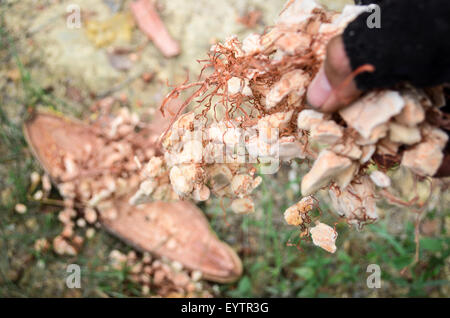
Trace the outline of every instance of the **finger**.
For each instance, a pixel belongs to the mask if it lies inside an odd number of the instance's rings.
[[[340,85],[332,91],[328,98],[319,110],[326,113],[339,111],[341,109],[347,106],[361,95],[361,92],[357,89],[356,85],[353,80],[346,85]]]
[[[323,112],[334,112],[349,104],[362,93],[357,88],[355,81],[350,78],[352,73],[350,62],[346,54],[342,36],[336,36],[328,42],[327,49],[326,58],[324,63],[309,86],[307,94],[307,102],[313,107]]]
[[[332,93],[332,88],[330,83],[326,75],[324,70],[324,66],[321,67],[313,80],[310,84],[308,88],[307,95],[307,100],[309,105],[315,108],[320,109],[324,104]]]

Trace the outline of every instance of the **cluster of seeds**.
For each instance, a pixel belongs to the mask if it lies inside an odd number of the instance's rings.
[[[279,165],[273,165],[274,161],[303,160],[314,163],[301,182],[302,201],[285,211],[285,217],[288,224],[309,228],[309,209],[314,206],[311,196],[321,189],[328,189],[334,211],[349,223],[359,227],[378,219],[376,190],[390,187],[389,168],[400,165],[408,168],[419,178],[435,175],[443,159],[443,150],[448,138],[438,119],[444,116],[439,109],[444,102],[442,87],[424,90],[405,85],[392,90],[384,90],[368,93],[337,114],[323,114],[308,108],[305,95],[308,85],[324,61],[326,44],[334,36],[342,33],[346,25],[367,8],[363,6],[346,6],[341,13],[328,11],[312,0],[288,2],[275,25],[261,34],[251,34],[241,42],[234,36],[212,47],[197,82],[185,83],[177,87],[167,96],[160,109],[164,115],[167,103],[185,90],[196,88],[193,94],[182,104],[168,129],[160,137],[164,155],[151,160],[149,165],[157,164],[169,176],[168,181],[179,196],[201,201],[208,200],[211,192],[220,197],[232,198],[231,208],[237,213],[248,213],[254,211],[254,204],[250,195],[262,180],[255,175],[254,163],[262,169],[270,166],[275,173]],[[328,244],[336,239],[337,234],[319,224],[309,233],[323,236],[315,242],[328,242],[326,250],[333,252],[335,248]],[[373,71],[372,65],[363,65],[356,72]],[[195,102],[192,112],[180,116],[184,109]],[[157,175],[148,177],[147,182],[156,183]],[[138,195],[145,197],[144,189]]]
[[[154,141],[149,139],[143,130],[149,129],[149,125],[144,125],[136,114],[131,113],[127,107],[120,108],[115,116],[111,116],[108,109],[113,105],[114,99],[108,98],[99,102],[100,111],[105,112],[88,129],[94,133],[89,136],[91,141],[82,145],[81,149],[76,149],[79,153],[61,150],[50,169],[51,176],[63,200],[58,200],[49,197],[52,186],[49,175],[45,174],[41,176],[36,172],[32,173],[31,177],[30,198],[41,203],[61,206],[62,210],[58,213],[58,219],[63,225],[63,230],[53,241],[54,251],[59,254],[75,255],[80,249],[84,241],[84,237],[90,238],[94,236],[95,230],[101,226],[101,221],[111,221],[117,218],[119,212],[114,203],[114,199],[129,195],[129,188],[137,188],[144,177],[140,162],[146,162],[155,155]],[[164,187],[157,187],[162,200],[177,196],[168,185],[164,191]],[[26,207],[19,203],[16,207],[17,213],[25,213]],[[97,151],[96,147],[101,147],[102,151]],[[144,132],[138,135],[137,131]]]
[[[222,135],[226,141],[228,135],[232,139],[237,136],[231,134],[227,135],[226,127],[215,125],[207,127],[195,119],[195,115],[191,112],[181,116],[173,125],[163,142],[164,156],[154,157],[147,163],[143,170],[147,178],[141,185],[135,196],[131,198],[131,203],[141,202],[145,198],[151,197],[154,201],[162,199],[157,195],[160,188],[167,186],[169,181],[176,195],[182,198],[188,197],[198,201],[207,201],[212,193],[220,197],[228,197],[233,199],[231,206],[236,213],[249,213],[254,211],[254,204],[250,197],[251,192],[262,182],[261,177],[255,176],[256,170],[250,165],[239,164],[236,160],[237,155],[234,149],[230,149],[230,144],[239,140],[229,142],[221,145]],[[213,162],[213,156],[219,157],[225,153],[228,159],[223,161],[233,163],[226,163],[205,165],[201,162]]]
[[[183,268],[182,264],[162,259],[154,259],[147,253],[140,255],[133,251],[125,254],[117,250],[112,250],[109,256],[110,262],[110,267],[115,270],[124,271],[128,272],[127,278],[132,282],[141,286],[141,291],[143,295],[156,294],[163,297],[212,297],[211,293],[201,281],[202,275],[201,271],[194,271],[190,272]]]

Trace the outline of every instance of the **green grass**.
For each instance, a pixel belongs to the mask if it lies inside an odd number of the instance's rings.
[[[39,253],[34,250],[33,246],[36,239],[47,238],[50,242],[62,229],[57,217],[57,209],[28,200],[27,195],[30,185],[30,175],[32,171],[42,171],[27,147],[21,127],[30,111],[37,106],[56,108],[72,115],[77,115],[69,104],[56,98],[34,82],[27,67],[22,64],[17,48],[18,42],[4,26],[4,9],[0,16],[0,57],[5,65],[18,68],[20,72],[20,80],[17,84],[18,95],[6,97],[8,88],[2,87],[0,93],[0,293],[0,297],[31,297],[72,296],[96,297],[111,296],[117,297],[136,296],[140,294],[136,286],[130,283],[125,272],[112,271],[107,265],[109,252],[113,249],[128,251],[129,247],[104,232],[98,231],[97,235],[86,243],[80,254],[75,257],[64,257],[55,255],[52,251]],[[67,264],[78,263],[82,269],[82,290],[66,289],[65,282]],[[28,209],[27,214],[21,215],[14,212],[14,205],[19,202],[25,204]],[[8,104],[4,103],[7,98]]]
[[[282,196],[280,204],[273,194],[290,191],[288,182],[283,190],[273,177],[266,177],[262,185],[261,200],[258,205],[264,209],[264,217],[258,220],[252,216],[244,217],[241,223],[242,229],[248,233],[248,239],[254,241],[251,254],[244,257],[244,275],[237,283],[221,287],[224,295],[234,297],[371,297],[379,296],[386,297],[406,297],[447,296],[448,278],[445,268],[449,269],[450,253],[450,238],[443,227],[437,237],[422,237],[420,243],[420,261],[414,265],[415,248],[416,248],[413,222],[406,223],[404,234],[396,235],[390,234],[386,227],[387,219],[368,226],[360,233],[346,225],[340,224],[336,227],[339,234],[337,242],[338,249],[335,254],[330,254],[306,241],[301,243],[301,251],[294,247],[285,246],[288,240],[297,238],[298,232],[285,224],[279,224],[288,199]],[[369,264],[378,264],[381,269],[382,284],[380,289],[369,289],[365,283],[369,274],[366,271]],[[325,212],[321,219],[330,225],[336,222],[335,218]],[[224,237],[231,235],[233,230],[220,227]],[[212,219],[219,223],[222,217],[217,215]],[[294,193],[294,197],[300,197],[300,193]],[[430,213],[428,218],[432,218],[434,213]],[[323,205],[323,212],[328,209]],[[405,274],[401,271],[406,268]]]

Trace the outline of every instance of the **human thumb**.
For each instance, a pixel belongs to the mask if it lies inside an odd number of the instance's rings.
[[[339,35],[331,39],[327,45],[326,58],[322,66],[309,86],[307,93],[307,100],[308,104],[319,111],[326,112],[334,112],[348,105],[359,96],[363,92],[358,89],[354,80],[351,76],[352,70],[349,59],[346,53],[342,37],[343,36]]]

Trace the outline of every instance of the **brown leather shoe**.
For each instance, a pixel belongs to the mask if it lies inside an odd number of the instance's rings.
[[[181,263],[188,269],[201,271],[205,279],[222,283],[235,281],[242,273],[242,262],[230,246],[219,240],[212,231],[205,216],[198,207],[189,201],[167,202],[156,202],[133,206],[128,203],[129,198],[138,188],[130,187],[125,194],[112,196],[105,201],[116,209],[117,215],[114,219],[100,218],[100,222],[106,230],[141,251],[148,251],[159,256],[164,256]],[[86,161],[84,150],[88,145],[97,152],[102,152],[106,143],[92,126],[83,123],[60,115],[45,111],[39,111],[23,126],[26,139],[34,155],[55,184],[59,184],[61,180],[58,168],[65,154],[69,154],[80,162]],[[82,171],[75,177],[79,180],[90,180],[86,171]],[[81,204],[85,204],[82,199],[76,198]]]

